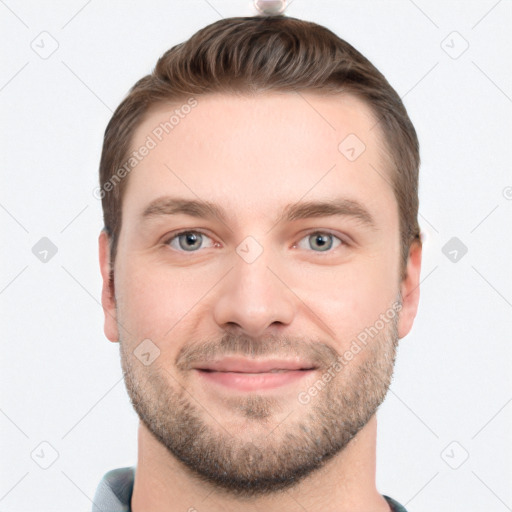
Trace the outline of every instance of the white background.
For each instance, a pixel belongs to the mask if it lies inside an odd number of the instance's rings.
[[[1,141],[0,219],[3,232],[0,295],[2,326],[0,382],[0,511],[89,511],[97,484],[107,470],[136,464],[137,416],[132,409],[122,379],[118,347],[104,338],[96,239],[102,226],[101,204],[91,193],[98,183],[98,166],[104,129],[113,111],[136,80],[151,71],[161,53],[221,17],[255,15],[251,0],[84,1],[51,2],[0,0],[2,64],[0,71]],[[512,56],[512,9],[511,0],[451,1],[293,1],[286,14],[323,24],[355,46],[380,69],[403,98],[421,143],[420,223],[425,236],[420,307],[412,332],[401,342],[393,385],[379,412],[377,483],[379,491],[400,501],[410,512],[512,511],[512,388],[511,384],[512,272],[512,176],[511,172]],[[48,237],[59,251],[44,264],[31,251],[41,237]],[[469,249],[456,263],[444,255],[441,248],[455,236]],[[49,58],[42,59],[31,47],[50,48],[58,43],[58,48]],[[50,463],[54,449],[59,457],[47,470],[39,466]]]

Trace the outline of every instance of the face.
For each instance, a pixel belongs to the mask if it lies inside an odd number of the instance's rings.
[[[104,282],[105,332],[111,341],[119,341],[125,383],[134,408],[148,430],[188,472],[228,493],[245,497],[274,492],[296,484],[342,451],[371,418],[385,396],[392,374],[397,340],[409,331],[416,311],[420,253],[411,258],[407,280],[400,282],[398,207],[392,189],[374,117],[364,103],[350,96],[325,97],[311,93],[265,93],[251,98],[226,95],[199,96],[195,107],[166,133],[161,128],[179,105],[155,107],[138,128],[131,146],[136,150],[152,139],[156,143],[130,173],[123,201],[121,230],[114,271],[115,298],[108,293],[108,247],[105,233],[99,239]]]

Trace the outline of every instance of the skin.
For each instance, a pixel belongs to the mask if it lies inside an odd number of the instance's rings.
[[[114,294],[109,286],[108,236],[102,231],[99,238],[99,256],[103,281],[102,302],[105,313],[105,334],[110,341],[119,342],[126,389],[139,416],[138,459],[132,502],[132,511],[278,511],[341,512],[359,510],[383,512],[390,508],[375,486],[376,411],[387,391],[392,374],[397,342],[409,333],[418,308],[421,246],[415,243],[410,249],[405,280],[400,281],[398,207],[391,187],[381,137],[369,108],[355,97],[272,92],[250,97],[218,94],[198,97],[198,104],[130,173],[123,201],[122,226],[114,269]],[[300,357],[317,363],[318,369],[294,383],[273,389],[243,392],[204,382],[190,364],[233,354],[263,359]],[[350,217],[330,216],[275,223],[285,206],[298,201],[327,200],[341,195],[359,201],[375,219],[375,231]],[[226,209],[226,222],[181,214],[141,221],[141,213],[152,200],[167,195],[207,200]],[[304,404],[297,398],[319,381],[338,356],[343,356],[360,334],[401,299],[401,309],[319,392]],[[151,110],[136,131],[131,147],[139,148],[159,123],[167,120],[177,105],[159,105]],[[349,161],[337,148],[348,134],[356,134],[367,147],[355,161]],[[263,252],[249,264],[235,250],[249,236],[257,240]],[[185,250],[187,239],[168,241],[175,232],[185,229],[205,231],[194,252]],[[145,338],[160,352],[157,358],[146,366],[133,353]],[[327,231],[337,237],[324,239],[330,249],[323,251],[310,234]]]

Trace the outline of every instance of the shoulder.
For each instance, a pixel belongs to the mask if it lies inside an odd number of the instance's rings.
[[[124,467],[111,470],[104,474],[96,490],[93,505],[93,512],[106,509],[118,512],[130,511],[130,503],[133,490],[135,471],[135,467]]]
[[[395,512],[407,512],[407,511],[404,506],[403,506],[395,500],[389,496],[383,495],[383,496],[386,500],[390,506],[392,511]]]

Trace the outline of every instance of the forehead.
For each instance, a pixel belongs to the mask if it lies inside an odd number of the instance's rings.
[[[303,199],[310,200],[344,195],[381,209],[394,200],[385,149],[379,130],[375,129],[376,119],[368,105],[352,95],[324,95],[310,92],[284,93],[271,92],[252,95],[214,94],[187,99],[177,103],[155,105],[148,112],[134,134],[131,146],[132,151],[138,151],[145,146],[150,148],[130,172],[123,200],[123,219],[135,219],[135,214],[140,215],[150,202],[165,194],[222,203],[227,211],[237,212],[238,217],[243,211],[275,217],[278,206]]]

